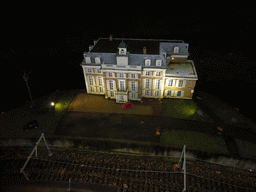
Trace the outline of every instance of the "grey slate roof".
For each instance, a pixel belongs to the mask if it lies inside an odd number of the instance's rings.
[[[179,47],[179,54],[184,54],[189,55],[188,51],[184,42],[180,40],[158,40],[136,39],[123,39],[115,38],[111,41],[107,38],[100,38],[90,51],[86,55],[86,57],[91,57],[91,61],[93,65],[110,64],[116,64],[116,57],[118,54],[118,48],[123,48],[123,47],[127,48],[128,64],[131,65],[139,65],[143,68],[167,68],[166,59],[163,54],[165,53],[168,55],[173,54],[174,47],[177,46]],[[101,64],[95,64],[95,57],[101,57]],[[145,59],[151,59],[151,66],[145,66]],[[162,66],[156,66],[156,60],[162,60]],[[145,46],[147,50],[145,55],[143,53],[143,49]],[[87,64],[83,60],[82,65]]]
[[[143,54],[143,47],[147,47],[147,54],[161,54],[160,43],[164,43],[168,44],[172,47],[174,47],[174,44],[179,44],[181,45],[185,43],[181,40],[168,40],[148,39],[127,39],[115,38],[111,41],[107,38],[99,38],[94,46],[90,52],[105,53],[116,53],[118,52],[118,48],[122,41],[125,43],[128,52],[136,54]],[[166,47],[164,44],[164,49],[166,49]]]

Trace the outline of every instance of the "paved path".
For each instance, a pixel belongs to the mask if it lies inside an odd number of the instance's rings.
[[[92,95],[85,93],[79,93],[81,94],[77,94],[73,101],[68,109],[68,111],[81,112],[88,112],[95,113],[93,112],[109,113],[130,114],[148,115],[152,115],[153,113],[152,106],[147,105],[143,105],[139,102],[138,101],[132,102],[136,105],[131,109],[129,109],[125,110],[121,108],[122,104],[118,104],[115,100],[109,99],[105,99],[105,97],[104,96],[100,96]]]

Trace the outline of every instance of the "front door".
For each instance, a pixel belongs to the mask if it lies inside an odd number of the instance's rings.
[[[128,102],[128,97],[125,93],[124,95],[122,94],[118,95],[116,98],[116,102],[119,103],[124,103]]]

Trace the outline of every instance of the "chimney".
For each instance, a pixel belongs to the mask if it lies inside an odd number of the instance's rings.
[[[146,54],[146,47],[144,45],[143,50],[143,54]]]
[[[112,41],[113,39],[113,35],[111,33],[109,36],[109,40]]]

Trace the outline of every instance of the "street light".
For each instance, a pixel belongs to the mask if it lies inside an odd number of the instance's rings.
[[[53,102],[51,102],[51,106],[54,106],[56,104]]]

